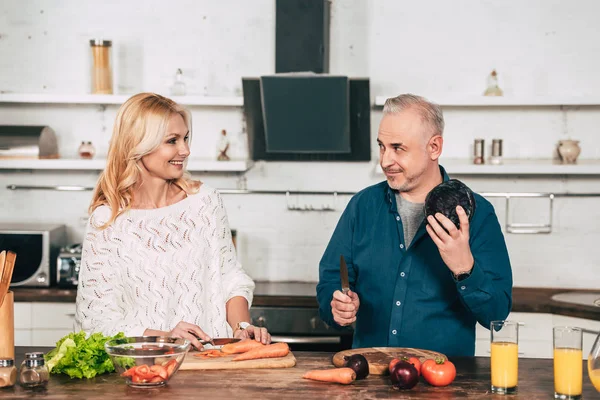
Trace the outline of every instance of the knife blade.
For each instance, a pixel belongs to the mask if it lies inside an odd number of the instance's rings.
[[[347,295],[348,292],[350,288],[349,285],[348,269],[344,258],[343,255],[340,255],[340,273],[342,292]]]

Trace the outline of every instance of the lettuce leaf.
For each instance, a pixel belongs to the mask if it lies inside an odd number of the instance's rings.
[[[106,337],[99,333],[95,333],[86,338],[86,333],[82,331],[78,333],[71,333],[59,340],[56,345],[56,348],[47,353],[44,357],[50,373],[58,374],[63,373],[68,375],[72,378],[92,378],[98,375],[114,371],[115,369],[111,360],[104,348],[106,341],[113,339],[120,339],[126,337],[122,332],[112,337]]]

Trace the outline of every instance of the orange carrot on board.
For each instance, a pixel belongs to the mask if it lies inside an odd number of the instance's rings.
[[[217,358],[222,357],[230,355],[228,354],[223,353],[219,350],[211,349],[212,350],[201,351],[203,352],[194,353],[193,356],[197,358],[204,359]]]
[[[255,348],[264,347],[265,345],[253,339],[245,339],[238,342],[224,345],[221,349],[222,353],[231,354],[243,353]]]
[[[311,370],[306,372],[303,376],[303,378],[308,379],[326,382],[330,382],[344,384],[349,384],[356,379],[356,374],[354,370],[350,368],[345,367],[341,368],[334,368],[318,370]]]
[[[233,361],[238,361],[258,359],[269,358],[285,357],[289,352],[289,348],[288,343],[280,343],[265,345],[262,347],[255,348],[244,353],[240,354],[233,358]]]

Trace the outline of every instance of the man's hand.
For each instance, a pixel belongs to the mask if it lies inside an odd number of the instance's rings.
[[[460,229],[457,228],[452,221],[440,213],[435,213],[435,218],[431,215],[427,217],[428,225],[425,227],[429,235],[438,248],[443,261],[454,275],[465,272],[470,272],[474,265],[474,259],[469,246],[469,223],[468,218],[464,210],[461,206],[457,206],[456,209],[460,223]]]
[[[349,289],[347,296],[337,289],[333,294],[333,298],[331,302],[331,307],[334,320],[339,326],[346,326],[356,321],[356,315],[360,305],[360,302],[357,294]]]

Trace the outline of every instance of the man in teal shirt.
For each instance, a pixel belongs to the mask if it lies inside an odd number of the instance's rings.
[[[386,100],[377,138],[380,150],[380,164],[388,180],[362,190],[352,198],[340,219],[320,263],[320,275],[317,292],[321,318],[332,326],[345,327],[356,321],[353,343],[354,348],[381,346],[421,348],[441,352],[449,356],[473,356],[475,347],[475,326],[477,322],[489,329],[491,320],[504,320],[511,310],[512,294],[512,273],[505,241],[492,205],[480,195],[475,194],[476,210],[470,223],[462,207],[458,206],[460,230],[442,214],[424,216],[423,206],[427,195],[435,186],[449,179],[445,171],[437,162],[442,152],[444,121],[440,107],[419,96],[403,95]],[[349,270],[350,290],[346,296],[341,290],[339,256],[344,255]]]

